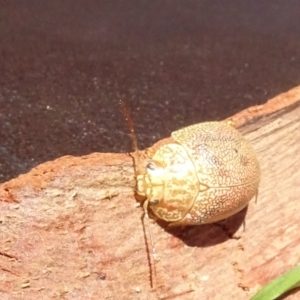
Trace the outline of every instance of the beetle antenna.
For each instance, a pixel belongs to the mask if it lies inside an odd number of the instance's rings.
[[[147,225],[148,226],[144,226],[144,228],[147,227],[148,229],[150,240],[152,252],[152,254],[153,262],[150,258],[150,254],[149,257],[149,258],[151,273],[151,287],[154,288],[156,287],[156,265],[155,265],[157,257],[154,241],[149,220],[148,207],[148,200],[146,200],[143,205],[144,213],[143,217],[143,221],[146,221]],[[147,245],[147,246],[149,250],[149,245]]]
[[[154,241],[150,225],[148,211],[148,200],[145,200],[143,206],[144,213],[143,218],[143,224],[146,246],[148,249],[148,255],[150,267],[151,281],[151,287],[155,289],[156,283],[156,271],[155,262],[157,257],[155,247],[154,245]],[[131,137],[133,143],[133,147],[135,151],[136,157],[136,162],[134,157],[133,157],[135,168],[135,172],[137,175],[137,168],[141,167],[140,162],[140,154],[138,149],[137,140],[132,120],[131,119],[128,111],[123,101],[121,100],[120,99],[119,103],[128,125],[130,131]],[[147,227],[151,245],[153,262],[151,259],[151,257],[149,253],[149,248],[146,231],[146,227]]]
[[[133,123],[131,119],[128,111],[123,101],[124,100],[119,100],[119,104],[121,108],[130,131],[131,137],[133,143],[133,147],[136,155],[136,162],[134,158],[135,171],[137,166],[140,166],[140,156],[138,148],[137,140],[134,128]]]

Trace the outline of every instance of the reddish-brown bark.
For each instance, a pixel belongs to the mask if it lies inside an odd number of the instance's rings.
[[[66,156],[39,166],[29,172],[0,186],[0,224],[1,228],[0,243],[0,299],[173,299],[249,299],[261,285],[297,264],[300,258],[300,242],[298,212],[300,188],[300,86],[269,101],[264,105],[250,108],[230,118],[256,149],[262,167],[262,177],[257,206],[252,201],[247,209],[221,224],[167,229],[157,224],[151,225],[159,260],[156,265],[158,287],[150,289],[149,266],[141,219],[142,211],[133,196],[134,178],[132,160],[125,154],[109,154],[97,153],[82,157]],[[244,233],[241,225],[245,217],[247,226]],[[298,295],[292,295],[290,299],[296,299]]]

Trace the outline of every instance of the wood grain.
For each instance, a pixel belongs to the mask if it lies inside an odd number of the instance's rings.
[[[158,288],[150,289],[149,266],[141,219],[142,211],[133,196],[134,178],[132,160],[127,154],[110,154],[96,153],[82,157],[66,156],[39,166],[29,172],[0,186],[0,229],[0,299],[190,299],[249,299],[260,286],[297,264],[300,259],[300,228],[298,218],[298,207],[300,192],[300,87],[296,87],[261,106],[251,107],[230,118],[256,149],[262,167],[262,178],[257,205],[252,201],[247,209],[224,222],[217,224],[167,229],[164,225],[151,224],[159,260],[157,264],[157,274]],[[246,230],[244,233],[242,223],[246,219]],[[300,295],[294,294],[288,299],[296,299]]]

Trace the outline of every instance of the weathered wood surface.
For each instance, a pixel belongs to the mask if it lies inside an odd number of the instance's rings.
[[[131,158],[125,154],[107,154],[97,153],[82,157],[67,156],[41,165],[24,175],[0,185],[0,299],[205,299],[249,299],[261,285],[300,262],[300,231],[298,207],[300,199],[300,86],[271,100],[264,105],[250,108],[231,118],[257,150],[262,170],[262,178],[257,205],[252,201],[247,209],[219,225],[207,225],[167,230],[157,224],[151,224],[158,256],[157,273],[158,288],[150,289],[148,261],[141,220],[142,212],[133,196],[134,177]],[[242,223],[246,218],[246,230],[244,233]],[[294,293],[289,299],[298,299]]]

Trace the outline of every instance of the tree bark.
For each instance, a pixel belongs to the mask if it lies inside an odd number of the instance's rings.
[[[257,205],[252,200],[248,208],[225,221],[217,224],[167,229],[165,225],[154,223],[150,225],[159,260],[156,264],[157,274],[157,286],[152,290],[150,286],[149,253],[146,246],[141,218],[144,211],[137,204],[133,191],[135,183],[131,156],[124,154],[96,153],[81,157],[66,156],[39,166],[27,173],[0,186],[0,230],[0,299],[174,299],[249,299],[262,285],[296,265],[300,259],[300,244],[298,206],[300,191],[300,86],[287,92],[278,96],[263,105],[249,108],[230,118],[256,150],[261,164],[262,176]],[[243,231],[244,218],[247,228]],[[294,293],[289,299],[298,298]]]

